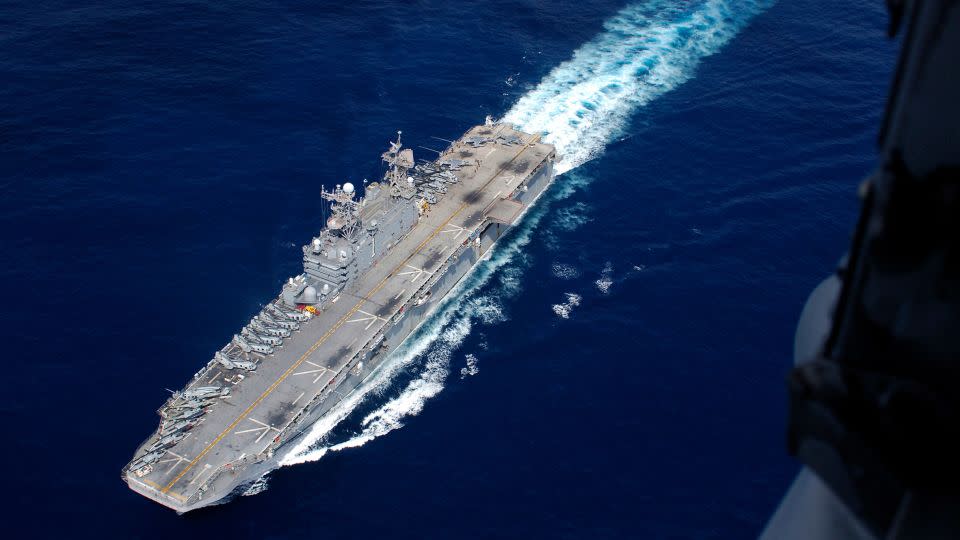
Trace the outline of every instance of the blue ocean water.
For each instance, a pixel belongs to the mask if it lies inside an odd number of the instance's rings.
[[[784,452],[785,386],[795,321],[805,297],[845,250],[857,210],[854,186],[872,167],[876,132],[895,56],[881,2],[762,2],[738,0],[551,2],[377,2],[323,5],[308,2],[2,3],[0,23],[0,227],[3,237],[3,330],[4,522],[28,537],[96,535],[123,538],[224,535],[232,538],[387,537],[738,538],[756,536],[798,468]],[[132,493],[119,479],[120,469],[153,426],[167,387],[180,387],[298,268],[298,247],[321,227],[319,186],[376,177],[380,150],[398,128],[420,155],[487,116],[505,117],[559,145],[567,171],[435,322],[424,329],[383,380],[271,474],[266,492],[181,517]]]

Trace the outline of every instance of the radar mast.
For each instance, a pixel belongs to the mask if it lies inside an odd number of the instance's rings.
[[[407,171],[414,166],[414,158],[412,149],[403,149],[401,141],[402,131],[397,131],[397,140],[394,142],[390,142],[390,149],[382,154],[383,161],[388,164],[388,169],[384,176],[384,180],[390,185],[392,197],[402,197],[406,199],[411,199],[414,195],[416,190],[412,184],[412,180],[408,178]]]
[[[321,198],[331,202],[331,216],[327,220],[326,225],[328,230],[346,237],[350,237],[356,228],[359,221],[359,214],[360,204],[354,198],[354,186],[350,183],[346,183],[342,186],[337,184],[332,192],[321,188]]]

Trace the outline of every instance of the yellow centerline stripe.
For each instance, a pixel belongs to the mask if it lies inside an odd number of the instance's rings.
[[[165,495],[173,486],[178,481],[188,472],[215,446],[231,431],[259,404],[271,393],[323,343],[374,294],[379,291],[394,274],[401,269],[431,240],[459,214],[468,204],[464,202],[457,210],[431,233],[427,238],[422,241],[408,257],[384,277],[378,285],[366,295],[316,342],[289,368],[249,406],[220,434],[211,442],[172,480],[161,490]],[[510,164],[539,137],[535,137],[531,141],[524,145],[521,149],[506,165]],[[486,189],[506,168],[503,167],[486,183],[479,190]]]

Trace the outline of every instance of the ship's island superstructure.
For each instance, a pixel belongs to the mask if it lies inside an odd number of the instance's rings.
[[[249,487],[278,464],[279,456],[335,405],[349,396],[428,316],[553,179],[554,148],[532,135],[489,121],[471,129],[433,160],[415,163],[412,151],[401,146],[400,133],[382,157],[388,168],[382,182],[365,183],[362,199],[349,182],[320,194],[332,211],[323,231],[303,248],[303,273],[288,280],[279,293],[199,371],[159,409],[160,426],[137,450],[121,474],[131,489],[181,513],[220,502]]]

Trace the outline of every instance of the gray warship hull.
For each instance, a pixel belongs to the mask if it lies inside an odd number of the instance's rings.
[[[473,127],[431,163],[415,166],[398,144],[384,156],[396,185],[368,187],[366,198],[354,203],[352,191],[339,188],[330,198],[342,211],[328,222],[328,230],[304,248],[304,273],[288,281],[280,295],[161,409],[162,426],[141,444],[121,475],[132,490],[181,513],[226,501],[278,466],[280,459],[321,419],[379,370],[385,360],[435,312],[445,298],[553,181],[554,148],[503,123]]]

